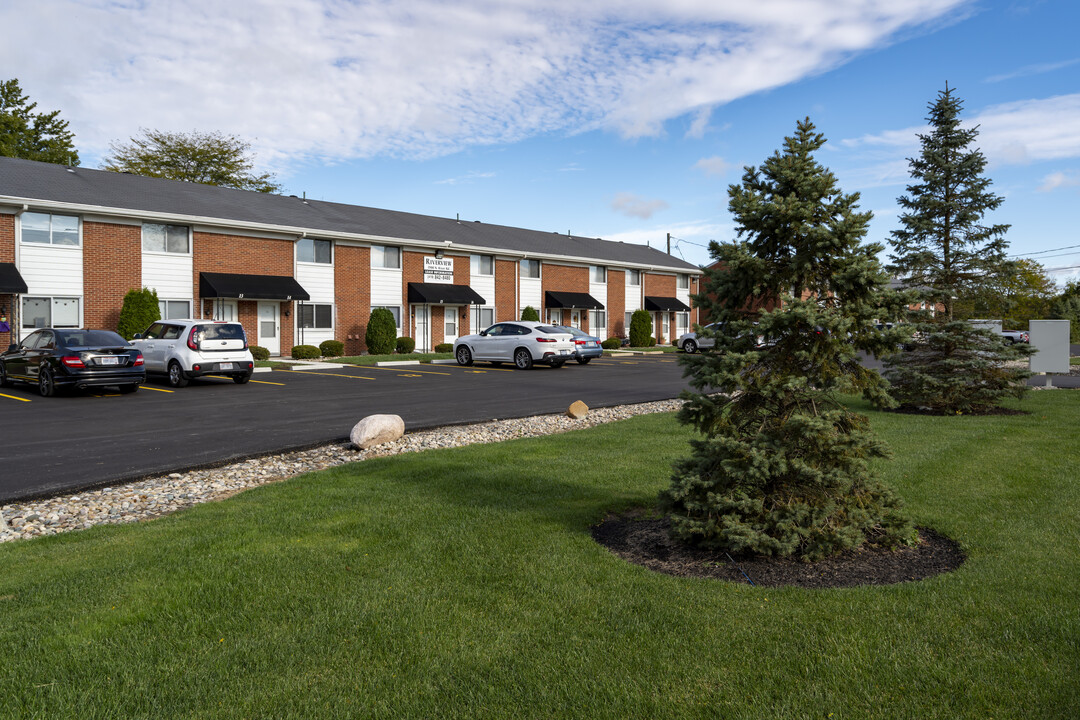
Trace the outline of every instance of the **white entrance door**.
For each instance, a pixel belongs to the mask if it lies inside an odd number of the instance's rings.
[[[660,339],[665,345],[668,341],[670,336],[670,312],[662,312],[661,317],[662,333]]]
[[[267,349],[272,357],[281,355],[280,340],[280,308],[278,302],[258,302],[258,345]]]
[[[460,307],[456,306],[446,306],[444,309],[444,320],[443,343],[454,343],[458,336],[459,331],[460,313]]]
[[[415,318],[415,330],[416,352],[430,352],[430,307],[427,305],[414,305],[413,310]]]
[[[581,310],[573,309],[575,310],[571,310],[571,318],[570,323],[571,327],[578,328],[580,329],[581,325]]]

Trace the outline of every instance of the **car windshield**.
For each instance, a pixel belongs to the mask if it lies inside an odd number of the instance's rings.
[[[208,340],[244,340],[245,336],[242,326],[235,324],[215,324],[211,325],[205,325],[200,328],[203,334],[203,339]]]
[[[129,343],[118,334],[110,331],[100,330],[57,330],[56,333],[61,344],[67,347],[123,346]]]

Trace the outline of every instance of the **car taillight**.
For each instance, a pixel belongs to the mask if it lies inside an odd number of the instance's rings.
[[[132,366],[144,366],[144,357],[140,351],[136,356]]]
[[[537,342],[541,342],[552,343],[557,342],[557,340],[552,338],[538,337],[536,339]]]
[[[72,368],[85,368],[85,365],[80,356],[65,356],[61,358],[61,362],[66,366]]]
[[[199,349],[198,345],[195,338],[198,330],[197,326],[193,327],[189,333],[187,341],[187,345],[191,350],[198,351]]]
[[[575,340],[575,344],[578,345],[586,345],[587,343],[587,341],[583,340]]]

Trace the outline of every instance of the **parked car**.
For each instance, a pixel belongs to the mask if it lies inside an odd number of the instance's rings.
[[[1026,331],[1011,331],[1005,330],[1001,332],[1001,336],[1011,344],[1021,343],[1029,343],[1029,333]]]
[[[54,395],[57,389],[73,387],[83,389],[91,387],[116,386],[121,393],[134,393],[145,380],[144,357],[140,351],[115,332],[105,330],[44,328],[36,330],[20,342],[11,344],[6,352],[0,354],[0,386],[6,386],[11,380],[36,385],[41,396],[46,397]]]
[[[496,365],[506,362],[512,362],[520,369],[530,369],[534,363],[545,363],[557,369],[574,357],[573,335],[557,327],[533,321],[515,321],[498,323],[477,334],[460,337],[454,342],[454,355],[459,365],[471,365],[475,360],[491,362]]]
[[[246,384],[253,374],[254,362],[242,325],[237,322],[193,319],[171,319],[154,322],[144,333],[136,333],[131,344],[143,352],[147,373],[166,374],[170,387],[183,388],[192,378],[208,375],[230,376],[237,384]]]
[[[556,329],[570,333],[573,337],[574,347],[575,345],[574,355],[578,364],[586,364],[592,359],[596,357],[602,357],[603,351],[600,338],[591,335],[578,328],[567,326],[554,326]]]
[[[678,348],[688,353],[694,353],[701,349],[708,349],[714,347],[715,341],[714,337],[699,337],[697,332],[691,331],[682,335],[675,341]],[[718,323],[710,323],[702,329],[713,330],[717,328]]]

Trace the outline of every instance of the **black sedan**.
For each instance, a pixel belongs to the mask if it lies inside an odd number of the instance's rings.
[[[116,333],[107,330],[61,329],[44,328],[34,331],[20,343],[10,345],[8,350],[0,355],[0,388],[14,380],[37,385],[40,395],[47,397],[53,395],[58,388],[73,387],[84,389],[89,387],[116,386],[121,393],[134,393],[145,380],[144,358],[141,352]]]

